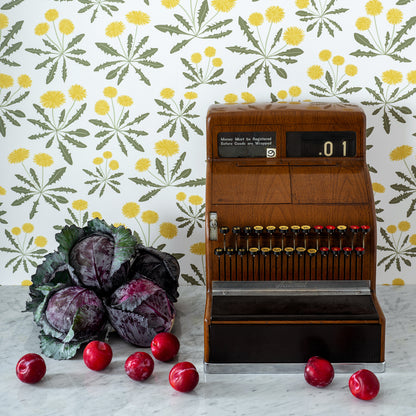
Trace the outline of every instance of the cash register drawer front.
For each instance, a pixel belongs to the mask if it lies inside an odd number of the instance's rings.
[[[301,363],[305,362],[312,356],[319,355],[334,363],[376,363],[381,361],[381,345],[382,329],[380,323],[340,323],[320,324],[302,323],[292,324],[288,323],[282,324],[265,323],[261,324],[254,323],[242,324],[235,323],[219,324],[211,323],[209,330],[209,362],[214,363]]]

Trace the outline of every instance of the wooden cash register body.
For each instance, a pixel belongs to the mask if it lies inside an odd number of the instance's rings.
[[[205,368],[207,372],[282,372],[302,371],[305,362],[311,355],[321,355],[332,361],[337,369],[360,367],[364,364],[378,372],[384,369],[385,319],[376,297],[376,221],[372,187],[366,161],[365,137],[366,133],[365,114],[358,106],[324,103],[211,105],[207,115],[206,234],[206,258],[207,264],[205,326]],[[325,232],[326,225],[341,226],[338,230]],[[324,227],[322,233],[313,230],[318,224]],[[283,224],[289,231],[283,234],[278,231]],[[244,227],[251,227],[251,232],[244,232]],[[293,227],[307,224],[303,229]]]

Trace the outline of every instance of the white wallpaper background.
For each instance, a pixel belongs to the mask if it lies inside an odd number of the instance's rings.
[[[378,263],[377,282],[384,284],[415,284],[416,277],[416,0],[353,1],[336,0],[0,0],[0,285],[26,284],[44,254],[56,248],[54,234],[67,224],[85,225],[94,216],[131,228],[142,242],[177,255],[181,266],[181,284],[205,284],[204,248],[205,116],[209,105],[215,102],[254,102],[319,100],[360,104],[366,112],[368,132],[368,161],[373,182],[378,219]]]

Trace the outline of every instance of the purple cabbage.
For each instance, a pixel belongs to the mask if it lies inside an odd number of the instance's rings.
[[[42,351],[46,356],[58,359],[67,359],[72,357],[76,352],[82,343],[91,341],[96,338],[103,330],[107,322],[104,305],[101,300],[94,291],[78,286],[61,287],[58,285],[54,288],[44,286],[43,291],[49,291],[44,300],[35,313],[35,321],[41,328],[41,343]]]
[[[125,340],[134,345],[142,347],[149,347],[152,340],[157,333],[170,331],[174,322],[175,310],[165,291],[156,284],[142,276],[118,288],[111,296],[107,305],[107,310],[111,324],[120,336]]]
[[[178,290],[178,282],[180,271],[179,264],[175,257],[170,254],[163,252],[151,247],[137,246],[136,255],[131,267],[131,272],[135,274],[142,275],[152,281],[165,290],[169,298],[172,302],[176,302],[179,295]]]

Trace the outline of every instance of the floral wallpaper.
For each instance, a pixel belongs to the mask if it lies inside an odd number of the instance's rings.
[[[373,183],[378,221],[378,260],[377,282],[381,284],[415,284],[416,278],[416,0],[371,0],[367,1],[327,0],[40,0],[0,0],[0,261],[2,285],[27,284],[42,256],[56,248],[55,233],[68,223],[83,226],[94,216],[129,227],[143,243],[175,254],[181,264],[181,284],[204,285],[205,116],[210,103],[293,102],[308,100],[360,104],[367,115],[367,157]]]

